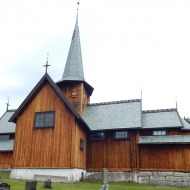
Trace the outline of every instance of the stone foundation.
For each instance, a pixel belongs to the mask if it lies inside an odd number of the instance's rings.
[[[125,182],[130,181],[143,184],[148,184],[158,186],[184,187],[190,187],[190,173],[176,172],[162,172],[158,171],[148,172],[143,171],[133,172],[109,172],[108,170],[108,183],[109,181],[118,182]],[[84,180],[102,180],[102,171],[98,172],[86,172],[86,170],[80,169],[12,169],[11,172],[11,178],[23,179],[33,179],[40,180],[44,181],[51,178],[51,181],[60,182],[73,182],[81,180],[82,176]]]
[[[115,182],[122,181],[130,181],[138,183],[145,184],[160,186],[182,187],[190,187],[190,173],[176,172],[161,172],[155,171],[153,172],[108,172],[108,181],[117,181]],[[87,172],[86,175],[86,179],[89,180],[100,180],[102,179],[102,175],[101,172]]]
[[[21,168],[15,168],[13,169],[12,169],[10,174],[10,178],[21,179],[34,180],[34,179],[38,181],[46,181],[47,179],[51,179],[52,182],[73,182],[80,181],[83,173],[84,176],[86,172],[86,170],[73,168],[74,169],[50,169],[52,168],[46,169],[41,169],[33,168],[29,169]]]
[[[138,172],[138,183],[146,184],[150,184],[158,186],[164,186],[181,187],[190,187],[190,173],[174,172]]]

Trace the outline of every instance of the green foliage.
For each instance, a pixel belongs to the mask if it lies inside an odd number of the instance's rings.
[[[162,187],[158,187],[146,185],[138,184],[130,182],[110,182],[109,185],[109,190],[156,190],[154,189],[161,190],[189,190],[189,188],[182,188]],[[96,182],[92,182],[86,181],[88,182],[67,183],[52,183],[52,190],[99,190],[100,186],[101,188],[101,183],[100,181]],[[24,190],[25,188],[25,180],[11,179],[9,177],[10,173],[8,172],[0,172],[0,176],[2,177],[2,181],[11,185],[11,190]],[[44,190],[43,186],[43,182],[38,182],[37,185],[37,189],[40,190]]]

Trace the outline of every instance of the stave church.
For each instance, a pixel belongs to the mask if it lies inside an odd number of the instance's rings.
[[[78,21],[78,14],[77,16],[70,47],[62,78],[58,81],[54,82],[47,72],[42,77],[16,110],[7,110],[0,119],[0,169],[10,169],[10,177],[18,179],[43,179],[50,178],[54,181],[73,182],[85,179],[99,179],[101,169],[107,167],[110,181],[133,181],[141,183],[148,183],[159,184],[154,177],[161,178],[167,183],[176,185],[176,175],[182,176],[190,176],[190,124],[181,117],[176,108],[153,110],[142,110],[142,99],[136,99],[110,102],[90,103],[90,98],[93,93],[93,87],[86,81],[84,77]],[[179,182],[189,186],[189,182],[184,181],[185,177],[181,177]],[[170,176],[171,181],[168,181],[168,176]]]

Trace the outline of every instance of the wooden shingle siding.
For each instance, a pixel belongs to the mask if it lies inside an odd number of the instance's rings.
[[[13,165],[13,153],[11,152],[4,152],[0,153],[0,167],[3,168],[11,168]]]
[[[106,167],[110,171],[130,171],[132,167],[137,168],[137,161],[136,156],[138,156],[138,152],[137,154],[138,149],[136,141],[138,137],[136,132],[130,133],[130,139],[118,140],[113,139],[113,131],[108,131],[110,132],[106,132],[106,140],[94,141],[93,141],[89,139],[88,154],[87,161],[87,166],[89,171],[100,171],[101,169]],[[135,148],[132,151],[131,148]]]
[[[79,146],[77,147],[75,139],[85,138],[85,134],[81,127],[79,130],[79,127],[74,116],[65,104],[61,99],[56,93],[49,83],[46,83],[30,103],[27,107],[18,118],[17,122],[15,138],[14,155],[15,162],[14,167],[50,167],[57,168],[62,167],[66,168],[73,167],[76,165],[79,167],[85,167],[83,162],[86,162],[86,151],[82,151],[80,158],[75,158],[75,156],[78,152]],[[55,111],[55,123],[53,128],[35,129],[34,126],[34,120],[35,112],[45,112],[48,111]]]
[[[153,144],[155,145],[140,145],[139,148],[139,155],[140,159],[139,160],[140,164],[140,168],[141,170],[145,170],[166,171],[190,171],[190,145],[176,145],[172,144],[168,145],[157,145]]]
[[[83,115],[86,105],[88,104],[90,100],[90,96],[88,95],[83,83],[81,82],[72,82],[74,83],[64,84],[65,85],[61,84],[60,83],[59,87],[68,100],[73,106],[75,102],[76,102],[80,103],[75,108],[81,116],[82,115]],[[73,89],[76,90],[77,94],[74,98],[72,95],[72,93]]]

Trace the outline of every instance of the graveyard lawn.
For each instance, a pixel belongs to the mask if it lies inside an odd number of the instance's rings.
[[[128,182],[111,182],[109,188],[109,190],[155,190],[155,188],[159,190],[189,190],[189,188],[165,187],[159,187],[144,185]],[[101,182],[91,182],[87,181],[89,182],[68,183],[52,183],[52,190],[65,190],[63,189],[72,190],[99,190],[101,186]],[[9,177],[10,173],[8,172],[0,172],[0,175],[3,182],[8,184],[11,185],[11,190],[24,190],[26,181],[25,180],[21,180],[11,179]],[[44,190],[43,186],[43,182],[38,182],[37,185],[37,189],[40,190]]]

